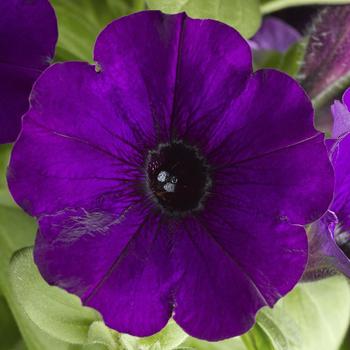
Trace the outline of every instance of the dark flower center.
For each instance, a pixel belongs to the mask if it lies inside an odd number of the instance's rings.
[[[350,259],[350,232],[347,230],[342,230],[336,229],[335,232],[334,237],[336,242],[338,246],[349,259]]]
[[[151,151],[148,157],[147,164],[148,186],[153,193],[157,202],[161,205],[164,210],[173,214],[178,214],[194,210],[200,209],[204,198],[210,185],[209,169],[204,159],[199,153],[197,149],[182,142],[173,142],[173,143],[160,145],[157,150]]]

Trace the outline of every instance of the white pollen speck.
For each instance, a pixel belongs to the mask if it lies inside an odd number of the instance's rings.
[[[172,176],[170,180],[172,184],[176,184],[178,181],[178,179],[174,176]]]
[[[162,171],[158,174],[157,179],[160,182],[166,182],[167,178],[168,180],[169,174],[169,173],[165,171]]]
[[[166,192],[175,192],[175,184],[169,182],[165,184],[164,187],[163,187]]]

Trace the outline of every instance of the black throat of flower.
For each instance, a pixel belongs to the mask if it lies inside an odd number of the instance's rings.
[[[160,144],[157,149],[149,152],[146,166],[148,187],[156,201],[165,212],[174,215],[179,215],[198,210],[202,208],[204,199],[210,186],[211,182],[209,174],[209,168],[205,160],[196,148],[179,141],[168,144]]]

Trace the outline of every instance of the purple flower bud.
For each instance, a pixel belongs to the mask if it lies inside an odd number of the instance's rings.
[[[274,51],[285,52],[289,49],[291,45],[295,44],[301,37],[300,33],[295,29],[291,26],[284,22],[280,19],[272,17],[268,17],[263,20],[261,28],[249,42],[252,49],[256,50],[269,51]]]

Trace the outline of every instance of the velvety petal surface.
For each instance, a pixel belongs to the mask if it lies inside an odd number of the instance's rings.
[[[350,132],[350,89],[348,89],[344,92],[341,103],[338,99],[334,101],[333,105],[331,105],[331,109],[333,117],[333,123],[332,138],[338,138],[346,133]]]
[[[103,202],[109,197],[114,197],[117,204],[121,193],[130,193],[131,197],[141,191],[144,174],[141,168],[144,161],[141,149],[127,137],[131,134],[130,125],[119,116],[107,95],[111,88],[103,75],[96,73],[94,67],[84,63],[66,63],[53,65],[37,82],[32,98],[32,107],[23,120],[23,131],[13,150],[8,175],[8,183],[14,197],[21,206],[32,215],[50,214],[68,207],[82,207]]]
[[[119,331],[145,336],[159,332],[167,323],[173,311],[173,291],[180,272],[172,268],[173,233],[161,218],[143,204],[137,203],[127,209],[117,218],[113,213],[80,209],[66,210],[40,220],[40,228],[35,249],[35,260],[41,272],[48,282],[62,287],[80,296],[84,304],[94,307],[101,312],[107,325]]]
[[[335,212],[340,222],[346,229],[350,229],[350,201],[349,203],[350,195],[350,134],[345,135],[338,143],[336,143],[331,151],[332,162],[334,167],[335,175],[335,181],[334,198],[333,202],[331,206],[331,210]]]
[[[223,196],[228,195],[236,201],[243,204],[244,208],[249,208],[254,215],[258,213],[268,216],[284,217],[288,222],[302,224],[312,222],[324,214],[332,198],[333,180],[333,172],[323,140],[323,135],[318,133],[313,126],[313,112],[310,101],[297,83],[285,74],[272,70],[264,70],[256,72],[249,81],[245,90],[238,99],[234,100],[226,111],[220,123],[212,123],[208,120],[199,123],[189,132],[191,140],[197,140],[213,169],[214,185],[214,195]]]
[[[132,203],[120,210],[119,215],[98,209],[72,208],[63,210],[55,214],[46,216],[39,220],[39,229],[34,252],[35,260],[42,274],[49,283],[58,285],[82,297],[87,294],[102,281],[116,258],[121,253],[144,220],[141,205],[136,205]]]
[[[348,88],[344,93],[342,98],[343,102],[347,107],[350,111],[350,88]]]
[[[183,94],[182,86],[189,88],[188,93],[199,100],[194,104],[203,104],[207,107],[224,102],[226,94],[218,102],[209,96],[214,91],[221,91],[229,82],[235,93],[242,88],[251,68],[250,48],[237,32],[225,25],[215,21],[192,20],[184,15],[167,16],[155,11],[150,11],[132,15],[112,23],[102,33],[96,43],[95,58],[99,64],[96,68],[83,63],[55,64],[38,81],[32,95],[32,107],[24,119],[24,131],[14,150],[10,166],[9,183],[13,195],[19,204],[33,215],[51,213],[64,207],[85,203],[87,199],[96,200],[98,194],[112,189],[115,184],[112,179],[122,172],[125,180],[139,180],[139,173],[127,166],[129,160],[137,167],[142,166],[148,152],[162,142],[169,141],[173,111],[176,106],[177,89]],[[185,101],[186,108],[193,106],[194,101],[190,99]],[[198,71],[199,76],[193,80],[193,73]],[[179,71],[186,72],[181,80]],[[200,63],[206,53],[206,63]],[[34,164],[27,170],[27,162]],[[149,39],[144,41],[144,35],[139,35],[140,31]],[[211,72],[211,78],[203,72]],[[34,185],[36,192],[30,190]],[[216,67],[225,67],[218,71]],[[201,64],[203,69],[196,69]],[[186,49],[186,54],[181,53]]]
[[[350,114],[349,110],[346,105],[341,102],[337,100],[336,99],[332,105],[331,104],[331,109],[333,117],[333,122],[332,137],[337,138],[344,135],[346,133],[350,130]]]
[[[0,11],[1,15],[0,26],[0,77],[1,81],[0,90],[0,143],[13,142],[16,138],[20,129],[20,119],[22,115],[28,108],[28,99],[33,84],[35,80],[48,65],[53,57],[58,34],[55,13],[48,0],[2,0],[0,3]]]
[[[178,233],[178,242],[174,249],[174,253],[179,270],[183,272],[175,296],[175,320],[186,331],[193,336],[213,341],[241,334],[247,331],[254,324],[256,311],[263,306],[272,304],[293,287],[302,274],[307,258],[307,244],[305,230],[300,226],[291,226],[286,223],[253,221],[243,213],[238,222],[236,217],[231,219],[232,212],[229,208],[210,206],[206,212],[199,218],[186,220],[185,229]]]
[[[136,120],[150,128],[146,131],[153,136],[154,130],[168,130],[167,141],[183,137],[190,123],[196,123],[199,119],[218,120],[229,101],[239,95],[244,88],[247,79],[252,72],[251,53],[249,46],[239,33],[225,24],[211,20],[194,20],[183,14],[168,16],[155,11],[150,11],[136,14],[112,23],[99,36],[95,49],[95,59],[119,88],[113,97],[119,99],[131,95],[135,97],[131,100],[123,98],[122,102]],[[135,89],[135,86],[146,93],[143,99]],[[145,111],[152,111],[153,115],[145,115]],[[138,33],[145,33],[147,40]]]
[[[272,152],[276,150],[282,149],[316,136],[318,134],[313,125],[313,109],[309,99],[298,83],[287,75],[278,71],[270,69],[265,69],[256,72],[250,78],[241,94],[233,99],[228,99],[228,103],[221,112],[220,117],[207,115],[198,120],[191,116],[193,123],[189,124],[186,135],[191,140],[196,140],[199,146],[212,165],[223,165]],[[221,152],[223,148],[227,152]]]
[[[252,49],[257,50],[273,51],[286,52],[290,46],[297,42],[301,37],[300,33],[296,29],[285,22],[278,18],[272,17],[268,17],[263,20],[262,25],[259,30],[249,42]]]

